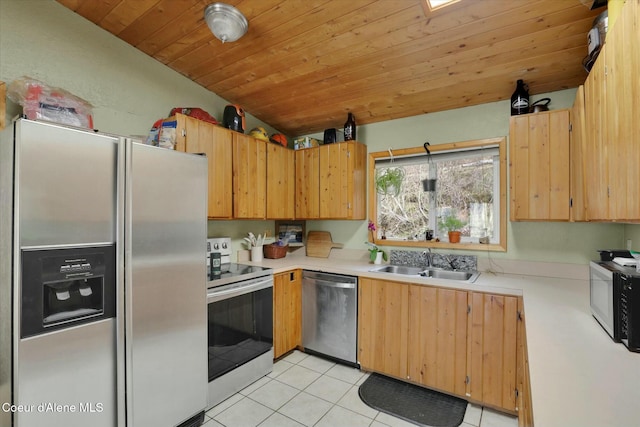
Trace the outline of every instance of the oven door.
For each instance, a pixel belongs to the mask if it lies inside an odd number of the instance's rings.
[[[209,382],[239,367],[268,352],[272,355],[273,339],[273,281],[272,276],[268,276],[209,289],[207,294],[208,306],[208,374]]]
[[[595,262],[590,262],[590,305],[592,314],[609,335],[618,343],[620,339],[616,318],[617,314],[616,303],[614,288],[614,272],[611,271]]]

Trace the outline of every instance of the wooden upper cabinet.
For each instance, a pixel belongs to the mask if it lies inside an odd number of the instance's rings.
[[[366,219],[366,146],[356,141],[349,141],[296,151],[296,217],[303,219]]]
[[[516,411],[517,363],[518,297],[495,295],[476,292],[469,292],[471,308],[468,339],[469,352],[468,369],[469,380],[468,389],[468,396],[472,399],[487,405],[501,408],[510,411]]]
[[[267,142],[233,131],[233,218],[243,218],[262,219],[266,218],[266,163]],[[221,191],[224,187],[218,187]]]
[[[270,219],[291,219],[295,217],[295,152],[277,144],[267,144],[266,193],[266,216]]]
[[[640,103],[638,99],[640,95],[640,37],[638,1],[627,1],[607,36],[607,48],[604,55],[605,77],[606,142],[609,171],[609,219],[617,221],[640,221],[640,198],[636,197],[640,191],[640,174],[638,165],[640,161]]]
[[[366,145],[353,141],[335,144],[327,144],[320,147],[320,218],[349,219],[366,219]]]
[[[510,117],[510,194],[511,200],[510,217],[511,221],[526,220],[539,220],[568,221],[570,208],[570,173],[569,150],[569,110],[556,110],[552,111]]]
[[[364,370],[369,370],[378,372],[402,379],[407,379],[408,301],[408,284],[365,278],[360,278],[358,288],[359,293],[358,310],[358,360]]]
[[[213,124],[180,114],[176,114],[176,150],[192,153],[203,153],[207,156],[208,166],[208,218],[231,218],[233,213],[232,194],[228,190],[232,184],[232,139],[229,131]]]
[[[585,154],[585,181],[586,215],[589,220],[607,220],[609,215],[608,187],[609,187],[606,139],[606,97],[605,74],[605,55],[608,45],[604,45],[598,58],[594,64],[584,85],[585,95],[585,131],[586,135]]]
[[[295,151],[295,214],[296,218],[309,219],[316,219],[320,217],[320,209],[319,205],[320,201],[320,174],[319,170],[320,164],[320,150],[315,149],[303,149]]]
[[[570,221],[583,221],[587,220],[586,211],[585,181],[586,177],[585,160],[586,145],[585,122],[585,109],[584,86],[580,85],[577,90],[574,103],[570,112],[570,188],[571,200]]]
[[[467,327],[468,323],[467,304],[467,292],[455,290],[415,285],[410,285],[409,292],[408,376],[410,381],[464,397],[466,390],[467,348]]]
[[[640,193],[640,172],[637,167],[640,162],[640,84],[638,77],[640,70],[640,6],[637,1],[626,1],[614,25],[608,30],[606,42],[593,66],[585,83],[586,139],[585,166],[586,176],[585,180],[586,214],[589,220],[636,222],[640,221],[640,198],[630,196]]]

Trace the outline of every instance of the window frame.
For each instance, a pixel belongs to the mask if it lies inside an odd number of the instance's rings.
[[[485,251],[506,252],[507,248],[507,158],[506,137],[491,138],[433,145],[428,146],[433,155],[438,152],[445,151],[467,150],[489,146],[498,146],[499,156],[499,188],[500,206],[499,218],[500,238],[498,243],[489,244],[471,243],[455,243],[420,240],[396,240],[378,239],[376,233],[368,233],[368,241],[378,246],[392,246],[445,249],[454,249],[478,251]],[[375,180],[375,162],[377,158],[389,158],[389,150],[369,153],[368,179],[369,219],[375,223],[377,218],[377,200]],[[393,156],[423,155],[425,151],[423,146],[399,149],[391,149]]]

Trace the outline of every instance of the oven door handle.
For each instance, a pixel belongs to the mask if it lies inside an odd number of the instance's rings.
[[[254,280],[247,283],[237,283],[224,286],[217,288],[210,288],[207,292],[207,303],[211,303],[239,296],[264,289],[273,287],[273,280],[270,276],[268,279],[264,279]]]

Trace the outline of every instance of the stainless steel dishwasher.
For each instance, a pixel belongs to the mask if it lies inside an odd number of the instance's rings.
[[[302,286],[302,343],[305,351],[327,356],[357,367],[357,302],[358,296],[357,277],[303,270]]]

